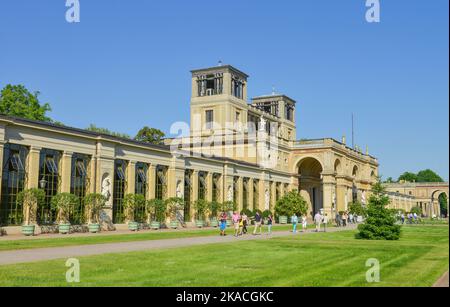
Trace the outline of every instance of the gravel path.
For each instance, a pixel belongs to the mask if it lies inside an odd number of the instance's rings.
[[[439,288],[448,287],[449,287],[449,272],[446,272],[436,283],[433,287]]]

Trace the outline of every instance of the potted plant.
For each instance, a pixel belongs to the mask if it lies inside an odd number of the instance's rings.
[[[149,201],[148,202],[146,208],[147,214],[148,212],[149,220],[151,221],[150,226],[151,229],[157,230],[161,228],[161,224],[165,221],[167,207],[166,203],[162,200],[158,199],[154,199]]]
[[[179,211],[184,209],[184,199],[176,197],[166,199],[166,203],[169,215],[170,221],[169,227],[172,229],[176,229],[179,227],[179,223],[177,219],[177,214]]]
[[[27,236],[32,236],[35,232],[35,226],[37,222],[37,211],[39,206],[44,202],[45,198],[45,191],[40,189],[30,189],[22,191],[18,194],[17,199],[17,204],[22,204],[23,210],[24,222],[22,226],[22,233]]]
[[[284,196],[276,202],[275,212],[279,219],[279,224],[287,224],[289,217],[294,215],[294,213],[298,215],[303,215],[307,213],[308,207],[307,203],[300,194],[296,191],[291,191]]]
[[[57,211],[57,215],[58,229],[60,234],[66,234],[70,233],[70,228],[71,226],[70,221],[70,217],[79,201],[79,198],[75,195],[68,193],[60,193],[52,197],[51,201],[51,205],[53,209]]]
[[[205,219],[208,209],[208,202],[204,200],[200,199],[194,202],[194,208],[196,212],[196,222],[195,222],[197,227],[201,228],[205,226]]]
[[[227,227],[231,227],[232,225],[232,223],[231,216],[234,211],[237,210],[237,205],[232,201],[227,201],[222,204],[222,211],[226,212],[228,215],[227,223]]]
[[[219,211],[221,207],[220,203],[216,202],[217,201],[213,201],[209,203],[210,221],[210,226],[216,228],[220,225],[219,224],[217,217],[219,215]]]
[[[135,216],[136,208],[137,208],[141,207],[144,202],[145,205],[145,199],[143,195],[128,194],[124,197],[123,201],[124,213],[126,222],[128,225],[128,229],[131,231],[138,231],[139,229],[139,224],[136,220],[136,214]]]
[[[105,196],[101,194],[93,193],[85,196],[84,200],[86,220],[87,220],[89,231],[91,233],[96,233],[100,232],[101,228],[100,221],[100,214],[101,210],[105,205],[107,200]]]

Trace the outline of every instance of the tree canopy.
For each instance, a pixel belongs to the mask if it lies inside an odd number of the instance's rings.
[[[15,85],[7,84],[0,92],[0,113],[7,115],[34,120],[50,122],[53,121],[45,114],[52,109],[48,103],[41,103],[38,97],[41,93],[37,91],[32,93],[22,85]]]
[[[153,144],[160,144],[162,143],[162,139],[165,137],[165,133],[158,129],[152,128],[146,126],[140,130],[137,134],[135,138],[135,140],[142,142]]]
[[[415,182],[422,182],[420,183],[427,182],[443,182],[444,180],[437,174],[433,171],[429,169],[424,170],[420,171],[416,174],[411,172],[406,172],[399,177],[398,181]]]

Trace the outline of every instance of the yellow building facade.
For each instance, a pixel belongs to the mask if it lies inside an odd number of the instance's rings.
[[[339,142],[330,138],[296,141],[295,100],[285,95],[276,94],[252,98],[249,103],[247,95],[248,75],[231,66],[220,66],[192,71],[191,121],[188,136],[165,140],[165,145],[152,145],[83,130],[0,115],[0,221],[1,225],[21,225],[21,207],[16,201],[17,193],[26,188],[43,188],[46,193],[46,202],[38,214],[38,224],[54,223],[55,215],[49,204],[52,196],[60,192],[69,192],[77,195],[81,198],[88,193],[101,193],[109,199],[101,219],[114,224],[124,224],[123,209],[123,199],[126,194],[142,194],[147,199],[177,197],[185,198],[186,204],[184,218],[187,223],[194,221],[195,215],[192,204],[199,199],[222,202],[234,201],[240,209],[273,210],[277,200],[290,190],[299,190],[310,206],[310,216],[320,210],[330,215],[347,209],[349,203],[356,200],[365,202],[378,175],[378,163],[376,158],[346,146],[345,141]]]

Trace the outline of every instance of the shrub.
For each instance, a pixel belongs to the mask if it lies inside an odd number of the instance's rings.
[[[236,204],[232,201],[227,201],[222,204],[222,211],[227,212],[233,211],[233,212],[237,210],[237,204]]]
[[[284,196],[276,202],[275,213],[279,216],[284,216],[291,217],[294,213],[298,215],[305,215],[308,210],[308,206],[306,202],[303,198],[299,193],[295,191],[291,191]]]
[[[265,220],[266,219],[272,214],[270,210],[264,210],[266,211],[262,212],[262,216]]]
[[[358,226],[359,233],[356,235],[356,239],[376,240],[397,240],[400,238],[401,230],[401,226],[395,224],[396,220],[395,216],[391,210],[386,208],[389,203],[389,198],[384,194],[384,190],[380,182],[373,186],[373,195],[370,197],[367,210],[367,217],[365,223]]]
[[[252,216],[253,212],[250,210],[246,208],[247,209],[243,209],[241,212],[241,215],[245,215],[244,214],[248,216]]]
[[[213,201],[209,203],[209,211],[212,218],[216,218],[218,215],[221,208],[221,204],[219,202]]]
[[[194,202],[194,208],[196,212],[196,216],[197,220],[204,220],[208,211],[209,205],[207,201],[200,199]]]
[[[420,217],[422,214],[422,210],[421,208],[416,206],[417,207],[413,207],[411,210],[411,214],[412,213],[414,214],[415,213]]]
[[[172,221],[176,221],[177,219],[177,212],[184,209],[185,204],[183,198],[174,197],[166,200],[166,203],[169,216]]]
[[[348,208],[349,212],[355,215],[359,216],[366,217],[367,211],[365,207],[359,202],[354,202],[350,203]]]
[[[165,222],[167,207],[167,205],[165,201],[158,199],[148,200],[146,207],[146,212],[147,212],[150,219],[161,223]]]
[[[105,205],[107,200],[105,196],[101,194],[92,193],[85,196],[84,200],[85,210],[86,219],[89,225],[90,224],[96,224],[100,223],[100,214],[101,210]]]
[[[37,217],[38,208],[44,203],[45,199],[45,191],[41,189],[27,189],[19,193],[16,200],[17,204],[22,204],[23,208],[24,221],[24,225],[29,225],[33,223],[36,223]]]
[[[145,209],[146,201],[144,196],[140,194],[126,194],[123,200],[124,214],[126,221],[127,222],[145,221]]]
[[[60,193],[52,197],[51,202],[51,207],[58,212],[57,215],[57,220],[59,224],[66,224],[70,223],[70,217],[73,213],[75,207],[79,202],[79,198],[75,195],[68,193]]]

